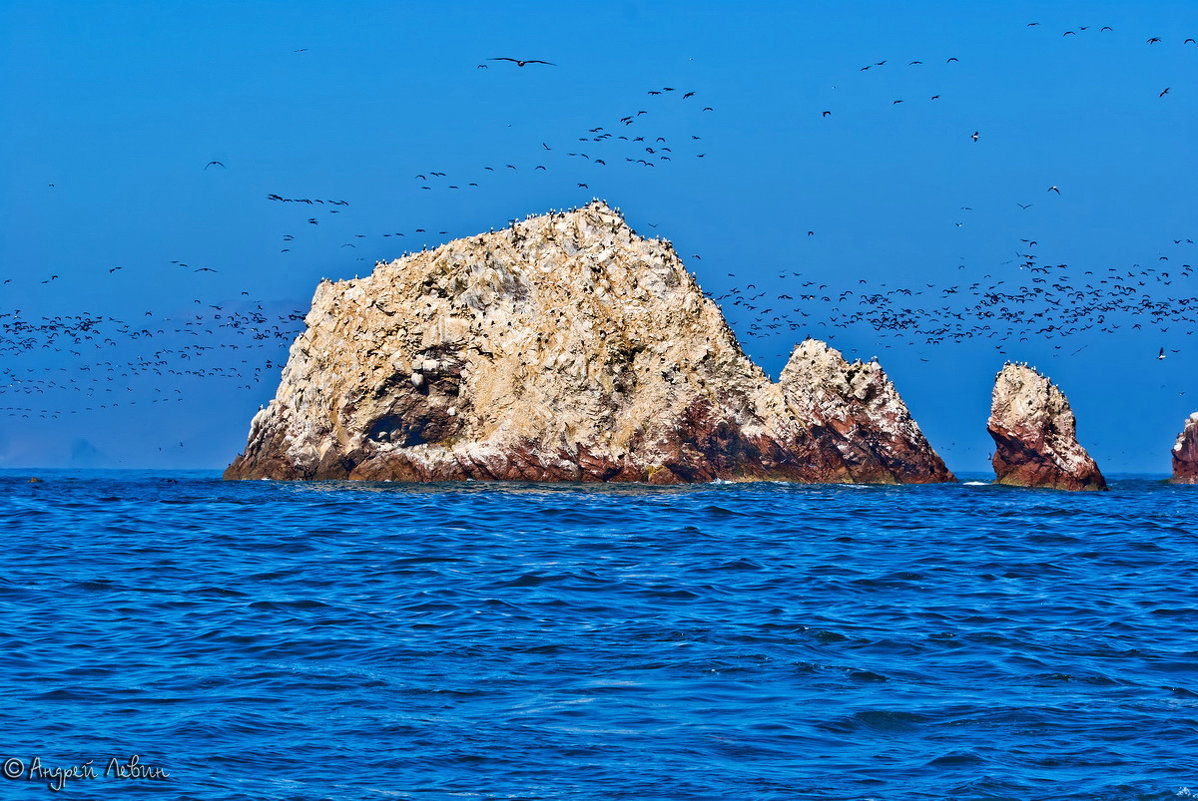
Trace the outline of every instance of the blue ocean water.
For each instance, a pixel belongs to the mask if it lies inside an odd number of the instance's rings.
[[[1198,793],[1198,490],[1143,477],[1117,478],[1110,493],[1072,494],[967,484],[902,488],[763,484],[678,487],[221,482],[213,473],[39,473],[41,484],[12,471],[0,474],[0,522],[6,557],[0,576],[0,757],[15,778],[0,782],[1,798],[45,798],[49,779],[27,777],[36,757],[43,770],[91,762],[97,778],[72,778],[63,792],[73,798],[268,799],[473,798],[557,799],[1173,799]],[[101,775],[132,756],[170,775],[157,781]]]

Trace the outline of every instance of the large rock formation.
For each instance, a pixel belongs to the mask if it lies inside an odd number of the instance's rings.
[[[1187,419],[1183,430],[1178,436],[1172,449],[1173,483],[1179,483],[1198,484],[1198,411]]]
[[[1062,392],[1044,376],[1029,366],[1007,363],[996,377],[988,429],[997,446],[992,461],[998,484],[1071,490],[1102,490],[1108,488],[1095,462],[1076,439],[1076,421],[1070,406]]]
[[[640,238],[606,204],[597,201],[579,210],[534,217],[501,231],[467,238],[381,265],[363,279],[320,283],[306,319],[307,329],[293,344],[275,399],[253,418],[246,450],[224,473],[229,478],[416,480],[479,479],[676,482],[769,479],[815,482],[932,482],[953,480],[877,364],[847,364],[839,353],[813,340],[799,345],[777,384],[743,354],[716,304],[706,298],[667,242]]]

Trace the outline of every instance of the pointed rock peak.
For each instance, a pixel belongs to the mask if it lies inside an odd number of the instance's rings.
[[[826,342],[808,337],[795,346],[786,366],[819,360],[826,360],[833,361],[837,360],[844,361],[842,354]]]
[[[524,223],[538,223],[557,220],[586,221],[599,224],[609,228],[613,225],[627,227],[622,213],[601,199],[596,199],[584,205],[558,212],[554,211],[542,214],[532,215],[524,219]]]
[[[881,372],[881,366],[874,360],[865,363],[858,359],[850,363],[845,359],[841,352],[824,341],[808,337],[795,347],[780,376],[780,382],[798,380],[803,376],[827,378],[847,378],[852,375]]]
[[[1177,438],[1171,452],[1172,458],[1173,475],[1171,481],[1175,483],[1198,484],[1198,411],[1188,417],[1181,432]]]
[[[995,442],[996,448],[992,461],[998,483],[1016,486],[1039,487],[1069,490],[1106,490],[1106,482],[1094,461],[1077,440],[1075,417],[1066,397],[1048,378],[1030,366],[1008,362],[997,375],[993,391],[988,430]]]
[[[1039,380],[1048,381],[1047,377],[1036,367],[1020,362],[1015,362],[1007,361],[995,376],[1000,377],[1005,375],[1015,380],[1019,377],[1034,378]]]
[[[779,379],[788,407],[795,416],[813,430],[823,432],[833,441],[854,481],[906,483],[953,481],[953,476],[925,438],[893,384],[876,361],[849,363],[840,352],[823,341],[809,338],[797,345]]]
[[[576,211],[589,211],[600,214],[614,215],[622,218],[621,214],[610,206],[605,200],[596,198],[587,204],[576,209]]]

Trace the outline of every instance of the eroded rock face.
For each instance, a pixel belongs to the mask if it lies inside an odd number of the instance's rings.
[[[854,481],[872,483],[914,483],[955,480],[928,442],[880,365],[873,361],[848,363],[838,351],[819,341],[808,339],[795,348],[779,379],[789,410],[807,429],[811,438],[825,448],[831,445],[845,463]]]
[[[1095,462],[1077,441],[1075,417],[1064,394],[1044,376],[1030,367],[1007,363],[996,377],[988,429],[997,446],[992,461],[998,484],[1071,490],[1102,490],[1108,487]]]
[[[1172,449],[1173,483],[1179,483],[1198,484],[1198,413],[1194,413],[1187,419],[1183,430],[1178,436]]]
[[[595,202],[578,210],[535,217],[498,232],[472,237],[378,266],[369,277],[319,285],[303,333],[292,346],[275,399],[253,419],[246,451],[225,471],[226,478],[415,480],[472,479],[678,482],[768,479],[803,481],[952,481],[877,365],[850,365],[820,342],[801,345],[777,385],[743,354],[717,306],[703,294],[667,242],[640,238],[606,204]]]

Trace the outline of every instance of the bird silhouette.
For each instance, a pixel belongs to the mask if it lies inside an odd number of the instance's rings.
[[[506,61],[514,63],[519,67],[523,67],[527,64],[542,64],[552,66],[556,66],[556,64],[542,60],[532,59],[526,59],[522,60],[508,57],[498,57],[487,59],[493,61]]]

